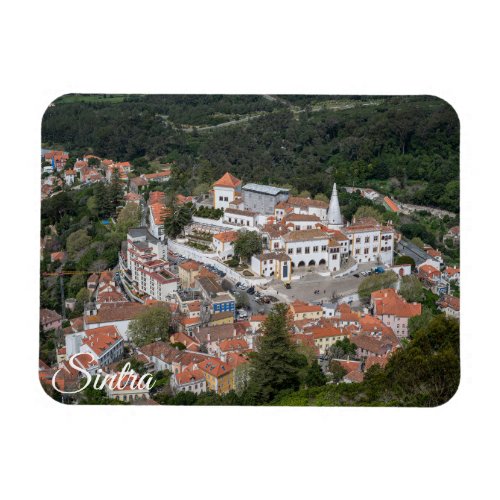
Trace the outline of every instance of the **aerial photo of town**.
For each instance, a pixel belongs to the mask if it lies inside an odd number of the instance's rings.
[[[459,332],[460,305],[459,124],[455,111],[443,100],[429,96],[224,95],[159,95],[65,94],[50,104],[42,120],[40,272],[40,384],[50,397],[64,404],[163,405],[391,406],[435,407],[451,400],[460,382]]]

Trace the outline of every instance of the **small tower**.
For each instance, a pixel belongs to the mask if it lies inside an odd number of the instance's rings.
[[[328,229],[340,229],[343,225],[343,219],[341,214],[336,185],[336,183],[334,183],[328,211]]]

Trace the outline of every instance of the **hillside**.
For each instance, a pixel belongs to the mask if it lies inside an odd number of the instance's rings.
[[[405,97],[331,96],[201,96],[197,95],[177,96],[145,95],[112,97],[75,95],[61,97],[44,114],[42,126],[42,140],[44,144],[61,146],[75,154],[91,152],[101,156],[130,161],[142,165],[157,159],[174,160],[189,179],[186,189],[191,190],[201,183],[210,183],[228,170],[247,181],[289,185],[297,190],[329,196],[333,179],[340,185],[373,185],[405,202],[438,207],[455,212],[459,211],[459,122],[454,110],[442,100],[427,96]]]

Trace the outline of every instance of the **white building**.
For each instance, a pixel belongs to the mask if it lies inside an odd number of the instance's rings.
[[[323,266],[327,267],[329,260],[329,249],[330,237],[328,233],[317,229],[310,230],[292,231],[282,236],[285,254],[290,257],[292,264],[292,268],[297,268]]]
[[[291,279],[291,258],[285,252],[269,252],[252,256],[251,263],[251,269],[256,274],[263,277],[275,277],[276,279],[280,279],[285,282],[289,282]]]
[[[255,227],[256,223],[257,213],[247,210],[242,210],[229,207],[225,209],[224,216],[224,222],[230,224],[238,225],[246,227]]]
[[[65,171],[64,176],[66,185],[70,186],[74,183],[75,179],[76,173],[74,170],[70,169]]]
[[[122,358],[124,350],[124,340],[114,325],[95,328],[89,330],[65,335],[66,356],[68,360],[73,354],[84,353],[92,354],[100,366],[106,366]]]
[[[159,238],[155,237],[148,232],[146,228],[133,228],[128,231],[127,240],[126,269],[127,275],[134,283],[138,290],[157,300],[165,301],[177,290],[178,280],[173,274],[168,271],[169,265],[167,258],[167,245],[162,242]]]
[[[226,260],[232,258],[234,255],[234,243],[238,237],[238,231],[226,231],[213,235],[213,244],[218,257],[222,260]]]
[[[219,209],[224,209],[229,208],[229,204],[235,201],[235,198],[241,197],[241,181],[228,172],[226,172],[213,186],[213,190],[214,208]]]
[[[343,229],[349,239],[350,243],[350,253],[355,260],[359,263],[372,262],[378,262],[382,264],[389,265],[393,265],[393,255],[395,242],[394,239],[395,234],[394,229],[390,226],[383,226],[373,219],[364,219]]]

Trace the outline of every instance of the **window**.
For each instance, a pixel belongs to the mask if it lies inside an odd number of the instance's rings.
[[[327,250],[327,246],[325,245],[324,244],[321,248],[322,251],[326,251]]]
[[[355,254],[359,254],[360,253],[360,249],[356,249],[355,252]]]
[[[310,247],[305,247],[305,254],[309,254],[310,252]]]
[[[362,240],[358,237],[359,238],[356,238],[355,242],[358,243],[362,242],[360,241]]]
[[[299,254],[303,253],[302,252],[302,248],[300,247],[299,247],[296,249],[296,253]]]
[[[228,201],[228,197],[224,197],[224,201]]]
[[[293,254],[293,248],[289,248],[288,250],[288,254],[290,255]]]
[[[369,248],[365,248],[364,250],[364,254],[367,255],[369,252]]]
[[[223,201],[223,197],[221,196],[219,196],[219,201]]]
[[[373,237],[373,241],[375,242],[378,241],[378,235],[377,235]]]
[[[319,247],[318,246],[314,246],[313,248],[313,252],[318,252]]]

